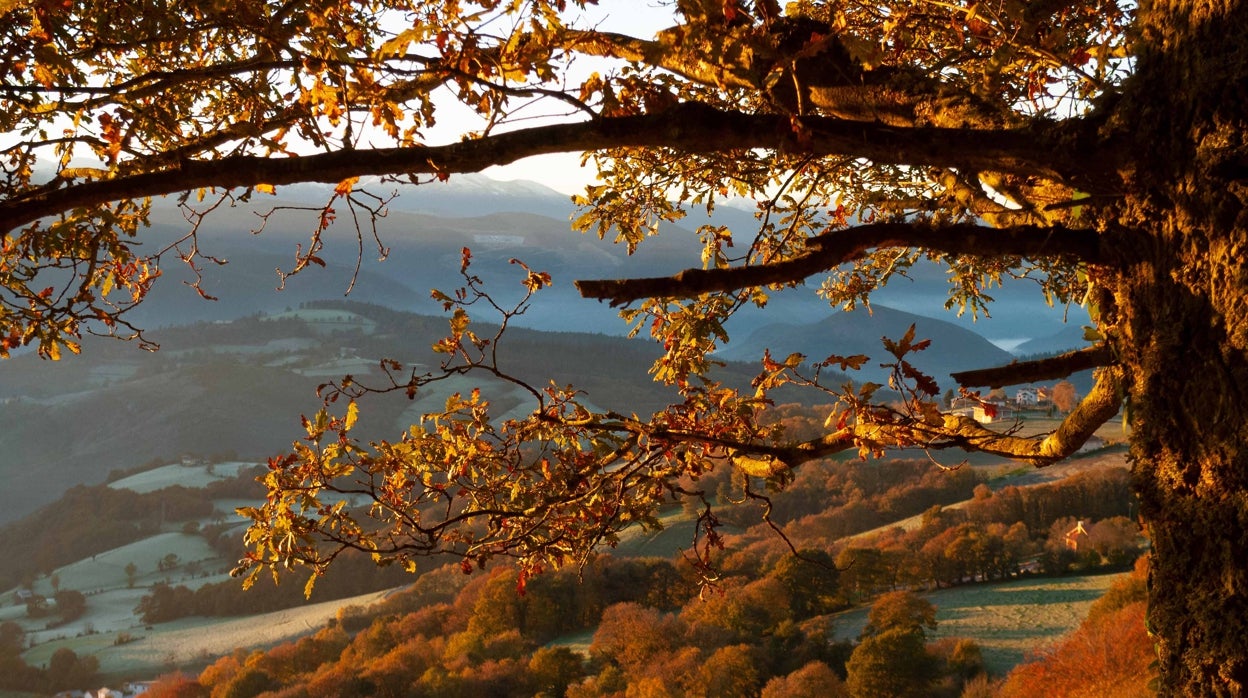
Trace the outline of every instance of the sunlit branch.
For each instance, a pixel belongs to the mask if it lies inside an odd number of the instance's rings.
[[[1124,371],[1118,367],[1108,367],[1097,370],[1094,387],[1052,433],[1042,437],[1030,438],[1002,435],[987,428],[969,417],[950,415],[945,416],[944,430],[934,434],[938,437],[948,442],[936,447],[954,447],[1005,456],[1043,466],[1057,462],[1077,451],[1097,429],[1119,412],[1123,399]]]
[[[950,448],[982,452],[1028,462],[1041,467],[1057,462],[1077,451],[1098,428],[1118,413],[1122,403],[1123,369],[1112,367],[1098,370],[1095,386],[1052,433],[1034,437],[1025,437],[997,432],[969,417],[944,413],[940,424],[916,420],[876,423],[868,418],[817,439],[790,445],[747,447],[733,457],[733,464],[751,477],[772,477],[811,460],[866,446],[872,449],[903,448],[945,449]]]
[[[563,39],[568,49],[587,54],[616,58],[665,70],[709,88],[763,92],[776,109],[787,113],[831,115],[868,122],[881,122],[900,127],[919,125],[988,125],[1000,127],[1018,122],[1005,105],[991,105],[978,96],[946,85],[919,71],[882,64],[868,70],[849,56],[830,26],[797,19],[771,27],[780,34],[767,39],[757,35],[748,41],[739,36],[714,40],[742,42],[738,52],[709,61],[705,46],[689,37],[685,27],[675,27],[659,32],[656,40],[649,41],[610,32],[564,30]],[[809,37],[805,56],[778,56],[773,42],[790,40],[789,32]]]
[[[832,118],[802,118],[800,139],[790,117],[726,112],[689,102],[660,113],[529,128],[446,145],[336,151],[285,158],[238,156],[209,160],[185,160],[164,170],[83,183],[59,189],[43,188],[0,202],[0,230],[10,230],[52,214],[111,201],[162,195],[201,188],[228,188],[313,182],[336,183],[351,177],[374,175],[425,174],[445,175],[477,171],[535,155],[626,147],[664,147],[701,152],[766,148],[829,155],[852,155],[883,163],[925,164],[988,169],[1060,179],[1082,178],[1086,167],[1074,158],[1064,156],[1034,130],[981,131],[973,129],[917,128],[902,129]]]
[[[664,69],[697,83],[709,86],[750,89],[757,89],[757,78],[741,72],[723,61],[711,61],[696,53],[678,50],[671,42],[649,41],[611,32],[564,30],[563,36],[567,48],[582,54],[614,58]]]
[[[1100,237],[1095,230],[1023,225],[999,229],[964,223],[940,225],[917,222],[913,223],[878,223],[824,233],[808,241],[811,251],[784,261],[768,264],[711,269],[687,269],[673,276],[614,280],[582,280],[574,282],[583,297],[610,301],[614,307],[643,298],[660,297],[695,297],[701,294],[798,281],[860,258],[870,250],[891,247],[916,247],[964,255],[1040,257],[1069,255],[1087,263],[1098,263],[1102,258]]]
[[[951,374],[954,380],[964,387],[988,387],[993,388],[1063,378],[1077,372],[1111,364],[1114,356],[1106,344],[1102,343],[1093,346],[1038,360],[1012,363],[1004,366],[960,372]]]

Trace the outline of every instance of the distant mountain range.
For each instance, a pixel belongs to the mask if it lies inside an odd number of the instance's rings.
[[[607,306],[580,298],[571,285],[573,279],[660,275],[699,265],[700,247],[693,228],[709,219],[696,206],[680,224],[668,224],[663,234],[645,241],[631,258],[621,246],[569,231],[569,221],[575,210],[570,197],[531,181],[499,182],[478,174],[406,188],[377,227],[388,256],[384,263],[366,225],[360,241],[344,210],[337,211],[340,222],[325,235],[322,255],[332,269],[311,267],[287,283],[294,304],[310,298],[340,298],[350,285],[350,271],[360,251],[363,276],[352,290],[352,298],[418,312],[437,310],[427,298],[430,288],[457,288],[460,250],[467,246],[474,251],[474,271],[495,289],[518,289],[513,257],[553,275],[555,281],[521,322],[535,328],[623,334],[627,329]],[[256,212],[271,206],[320,207],[328,201],[331,191],[323,185],[306,184],[279,189],[280,198],[257,195],[249,205],[216,211],[206,224],[199,245],[209,254],[229,259],[235,268],[215,268],[205,290],[225,300],[219,290],[236,297],[232,310],[205,310],[203,316],[189,315],[199,300],[192,291],[180,294],[196,304],[178,303],[173,314],[156,307],[136,316],[163,324],[199,317],[236,317],[247,314],[246,308],[267,309],[293,304],[279,294],[269,299],[258,293],[278,285],[274,267],[291,268],[297,244],[306,249],[316,216],[288,209],[270,220],[260,236],[251,233],[261,222]],[[1089,323],[1083,308],[1049,308],[1030,281],[1010,281],[989,291],[994,300],[990,318],[957,315],[943,308],[949,289],[946,269],[934,264],[921,264],[876,293],[875,304],[954,323],[1010,350],[1027,341],[1043,340],[1043,346],[1080,347],[1064,329]],[[837,313],[808,290],[798,289],[775,295],[764,313],[743,312],[737,325],[814,320]],[[738,206],[723,205],[716,207],[714,221],[743,233],[756,224],[751,213]],[[180,212],[158,202],[153,220],[164,226],[159,234],[170,241],[187,226]],[[378,193],[388,194],[394,185],[375,184]]]

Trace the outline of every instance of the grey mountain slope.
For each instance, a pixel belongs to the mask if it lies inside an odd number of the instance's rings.
[[[1023,343],[1014,348],[1013,353],[1020,356],[1039,354],[1050,354],[1068,351],[1084,347],[1089,344],[1084,338],[1084,328],[1073,323],[1054,334],[1036,338]]]
[[[101,482],[111,469],[131,469],[157,457],[167,463],[186,453],[205,457],[219,454],[259,461],[284,451],[303,434],[298,417],[318,410],[317,385],[351,373],[360,384],[385,385],[378,366],[382,356],[417,366],[435,367],[441,360],[431,346],[448,332],[446,318],[401,313],[378,305],[323,302],[297,313],[158,329],[152,333],[163,349],[154,353],[142,352],[135,344],[96,339],[88,340],[82,354],[49,363],[29,354],[0,363],[0,477],[0,524],[55,499],[68,486]],[[554,333],[512,327],[498,345],[502,368],[535,386],[574,384],[592,405],[645,416],[678,399],[671,388],[651,381],[645,374],[661,350],[653,342],[585,333]],[[479,374],[429,386],[412,402],[400,392],[365,397],[355,435],[364,440],[395,439],[426,411],[441,411],[450,390],[484,389],[499,416],[514,408],[529,408]],[[744,387],[757,370],[749,366],[728,366],[718,374],[733,385]],[[492,336],[496,329],[482,316],[472,326],[484,336]]]
[[[804,353],[809,361],[820,361],[833,354],[844,356],[863,354],[872,358],[861,370],[850,375],[856,379],[883,382],[888,373],[878,365],[890,361],[892,357],[884,351],[881,338],[900,339],[912,323],[916,326],[916,339],[931,339],[931,347],[925,351],[912,354],[907,358],[912,364],[936,378],[942,389],[954,386],[948,373],[1009,363],[1014,357],[980,336],[951,323],[874,304],[872,314],[861,308],[850,313],[829,311],[826,317],[808,323],[770,323],[757,328],[739,340],[734,340],[717,354],[720,358],[737,361],[756,360],[769,348],[774,358],[782,358],[793,352]]]

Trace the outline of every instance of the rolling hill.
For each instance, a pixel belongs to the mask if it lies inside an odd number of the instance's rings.
[[[163,346],[158,353],[141,352],[135,344],[101,339],[89,340],[82,354],[47,363],[29,353],[0,364],[0,475],[7,485],[0,489],[0,523],[14,519],[54,499],[69,486],[102,482],[111,470],[127,470],[148,461],[223,454],[261,461],[282,452],[303,434],[298,416],[315,412],[322,402],[316,396],[317,385],[352,374],[358,382],[378,386],[384,383],[378,364],[384,356],[418,368],[436,366],[442,359],[430,347],[447,332],[446,317],[420,315],[354,302],[333,301],[306,304],[286,312],[160,329],[152,334]],[[673,390],[649,380],[647,372],[660,350],[653,342],[589,333],[547,332],[513,327],[499,343],[502,368],[534,385],[575,384],[592,405],[646,415],[676,400]],[[481,386],[494,400],[496,414],[532,407],[509,385],[491,395],[489,378],[469,376],[424,390],[411,402],[398,393],[365,397],[357,435],[365,439],[394,438],[427,411],[440,411],[449,392]],[[744,387],[758,370],[754,366],[734,365],[720,371],[724,380]],[[495,327],[483,322],[473,326],[488,337]]]

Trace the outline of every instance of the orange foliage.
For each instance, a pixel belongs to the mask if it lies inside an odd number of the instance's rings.
[[[762,691],[761,698],[849,698],[848,690],[843,681],[824,662],[813,661],[784,677],[776,677],[767,682]]]
[[[210,695],[208,689],[196,681],[180,673],[161,676],[150,685],[144,695],[153,698],[206,698]]]
[[[675,616],[635,604],[626,602],[613,605],[604,611],[600,625],[594,635],[590,650],[592,655],[610,658],[627,670],[639,670],[660,655],[670,654],[679,648],[685,634],[685,623]]]
[[[1157,693],[1148,686],[1155,676],[1153,644],[1145,628],[1145,602],[1133,602],[1122,608],[1085,623],[1070,636],[1038,660],[1018,667],[1008,676],[999,695],[1003,698],[1028,698],[1041,695],[1053,698],[1089,698],[1151,696]]]

